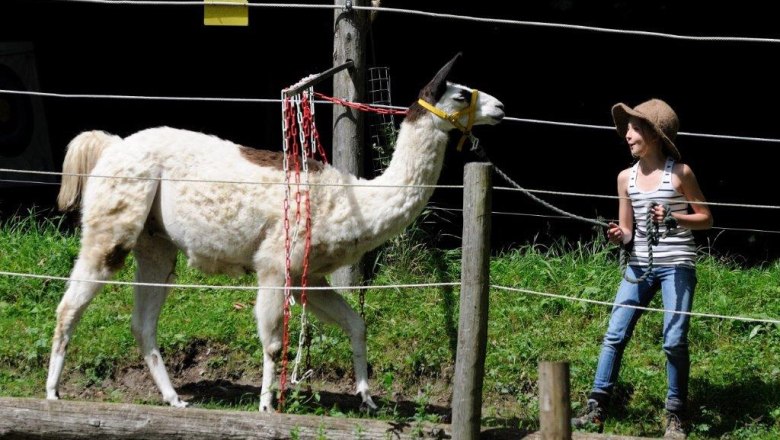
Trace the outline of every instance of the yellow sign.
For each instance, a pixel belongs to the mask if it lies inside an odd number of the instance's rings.
[[[205,0],[204,11],[204,25],[217,26],[248,26],[248,0]],[[227,3],[232,3],[236,4],[235,6]]]

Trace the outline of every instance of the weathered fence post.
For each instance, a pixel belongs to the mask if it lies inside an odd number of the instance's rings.
[[[569,381],[569,364],[564,362],[540,362],[538,383],[539,389],[540,426],[541,439],[546,440],[568,440],[572,439],[570,420],[571,414],[570,410]]]
[[[333,76],[333,96],[355,102],[365,102],[365,84],[367,53],[366,47],[369,23],[368,12],[351,8],[352,3],[356,6],[369,6],[369,0],[334,0],[334,4],[341,7],[334,10],[334,37],[333,66],[343,64],[349,60],[353,60],[353,68],[348,71],[343,71]],[[334,104],[333,109],[332,164],[338,169],[359,177],[364,177],[363,169],[364,113],[358,110]],[[362,283],[366,262],[362,259],[355,264],[340,268],[331,275],[331,284],[335,286],[354,286]]]
[[[465,166],[464,175],[462,260],[460,310],[452,408],[452,430],[454,439],[465,440],[477,440],[480,434],[483,379],[487,337],[491,218],[491,166],[485,163],[470,163]]]

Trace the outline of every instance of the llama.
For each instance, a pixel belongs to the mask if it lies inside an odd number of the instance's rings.
[[[272,411],[273,384],[282,346],[284,291],[285,274],[284,191],[283,153],[250,149],[206,134],[166,127],[144,129],[123,139],[98,130],[80,133],[69,143],[63,165],[63,179],[57,203],[62,211],[81,207],[81,247],[66,290],[58,307],[46,388],[48,399],[59,399],[58,387],[69,340],[82,314],[103,284],[91,281],[107,281],[122,265],[131,250],[137,263],[136,281],[146,283],[173,283],[177,252],[185,253],[189,265],[209,273],[243,274],[255,272],[259,286],[254,312],[264,355],[259,411]],[[355,263],[365,252],[372,250],[407,227],[424,208],[440,175],[449,134],[456,125],[498,124],[505,115],[502,102],[491,96],[445,80],[459,55],[454,56],[421,91],[401,125],[394,154],[385,173],[369,181],[346,174],[329,165],[312,161],[309,170],[312,228],[309,261],[309,286],[327,287],[326,276],[341,266]],[[157,345],[157,325],[167,288],[139,285],[135,287],[131,328],[153,379],[167,403],[175,407],[187,406],[174,389]],[[364,406],[376,409],[369,392],[364,321],[339,294],[329,288],[308,293],[308,309],[323,322],[340,326],[350,338],[356,387]],[[291,250],[292,279],[300,279],[304,250],[300,239]],[[436,106],[428,111],[420,104],[422,100]],[[251,184],[228,183],[237,179]]]

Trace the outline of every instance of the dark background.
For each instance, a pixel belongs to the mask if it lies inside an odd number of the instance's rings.
[[[780,44],[769,42],[696,41],[528,25],[494,24],[384,12],[375,19],[370,41],[369,64],[390,67],[393,104],[406,106],[414,100],[419,89],[459,50],[464,54],[451,79],[493,94],[504,102],[509,117],[611,127],[610,106],[619,101],[633,106],[652,97],[664,99],[678,111],[682,133],[676,141],[685,161],[692,167],[709,202],[779,205],[775,177],[777,143],[706,138],[684,133],[699,133],[780,139],[777,60]],[[333,10],[250,8],[249,27],[205,27],[200,6],[138,6],[83,4],[59,1],[1,0],[0,5],[0,42],[29,41],[34,44],[40,91],[61,93],[278,98],[282,88],[332,66]],[[384,0],[383,6],[480,17],[569,24],[694,36],[780,37],[770,2],[746,1],[721,5],[711,1],[583,1],[563,0],[504,2]],[[525,188],[605,195],[616,195],[616,174],[631,163],[628,148],[613,130],[506,121],[495,127],[481,127],[475,132],[493,161]],[[64,146],[82,130],[101,129],[123,136],[151,126],[165,125],[207,132],[248,146],[279,150],[281,143],[279,104],[44,98],[43,103],[55,168],[61,163]],[[737,228],[780,231],[778,209],[712,206],[716,229],[696,234],[700,244],[749,264],[779,257],[780,233],[733,230]],[[548,217],[557,215],[519,193],[494,191],[494,212],[539,214],[543,217],[494,215],[493,249],[498,250],[531,241],[545,244],[560,237],[573,240],[595,233],[588,223]],[[24,187],[0,186],[0,212],[6,216],[35,204],[49,210],[54,202],[56,185]],[[541,196],[561,208],[585,217],[616,217],[617,200],[566,196]],[[449,152],[440,184],[461,184],[463,163],[476,159],[472,154]],[[460,208],[461,190],[438,189],[431,202],[439,207]],[[460,235],[459,215],[437,211],[442,218],[431,232]],[[330,151],[330,107],[320,105],[317,123],[326,147]],[[329,94],[329,81],[316,89]],[[494,185],[510,186],[495,175]]]

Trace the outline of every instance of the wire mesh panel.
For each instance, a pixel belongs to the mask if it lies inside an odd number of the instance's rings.
[[[371,139],[373,167],[376,174],[382,173],[389,163],[396,140],[396,128],[394,115],[372,113],[371,120],[369,126]],[[392,106],[391,95],[391,89],[389,67],[369,67],[369,81],[368,88],[370,104]]]

